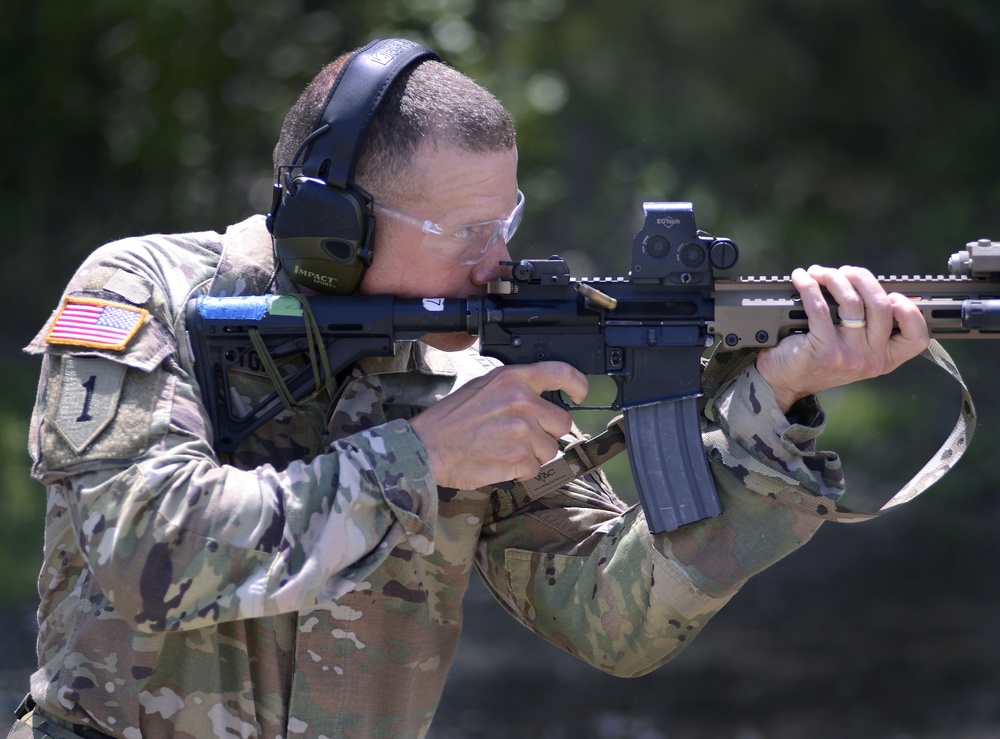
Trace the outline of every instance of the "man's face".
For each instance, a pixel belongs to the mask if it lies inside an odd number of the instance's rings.
[[[473,223],[507,218],[517,203],[516,148],[503,152],[473,153],[452,147],[426,144],[413,157],[412,182],[404,183],[401,190],[412,194],[404,200],[384,202],[389,206],[426,220],[445,225]],[[466,297],[485,293],[487,283],[505,274],[506,270],[498,262],[511,259],[506,244],[500,236],[479,262],[469,265],[450,260],[422,247],[426,235],[417,228],[377,215],[373,262],[358,289],[363,294],[389,294],[401,297]],[[425,342],[443,350],[453,351],[470,346],[474,338],[466,334],[435,334],[424,338]]]

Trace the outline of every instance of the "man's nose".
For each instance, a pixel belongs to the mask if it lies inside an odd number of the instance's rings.
[[[511,257],[505,241],[502,236],[498,236],[495,242],[480,261],[472,268],[471,279],[474,285],[484,285],[507,274],[507,267],[501,266],[500,261],[510,261]]]

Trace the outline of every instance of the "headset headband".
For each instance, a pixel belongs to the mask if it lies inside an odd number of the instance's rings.
[[[367,131],[381,102],[392,83],[407,67],[421,60],[429,59],[438,60],[438,55],[422,46],[404,39],[374,40],[355,54],[347,63],[332,88],[316,128],[328,127],[327,132],[312,142],[308,155],[302,166],[302,175],[325,180],[328,184],[343,188],[352,180]],[[336,105],[330,105],[330,99],[336,95]]]

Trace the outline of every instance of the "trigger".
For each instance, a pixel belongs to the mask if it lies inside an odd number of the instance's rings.
[[[565,409],[570,410],[573,406],[566,400],[561,391],[544,391],[541,395],[542,398],[559,406]]]

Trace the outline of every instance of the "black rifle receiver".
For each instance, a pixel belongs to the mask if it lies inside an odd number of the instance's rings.
[[[573,406],[585,410],[622,410],[633,479],[651,532],[657,533],[720,514],[721,508],[706,458],[700,430],[701,358],[714,339],[708,331],[714,316],[714,270],[729,269],[737,262],[738,248],[729,239],[717,239],[697,229],[691,203],[644,203],[645,223],[632,241],[631,277],[572,279],[566,262],[558,257],[512,263],[511,279],[496,282],[486,303],[496,315],[479,322],[480,352],[511,365],[547,360],[565,361],[587,375],[605,375],[616,381],[616,398],[607,406]],[[560,397],[550,397],[553,401],[569,407]]]

